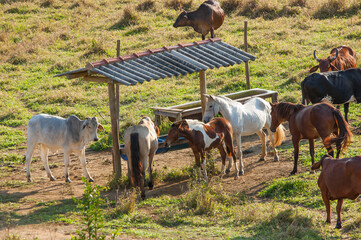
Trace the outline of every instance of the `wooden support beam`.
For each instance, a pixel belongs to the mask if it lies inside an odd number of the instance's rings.
[[[202,117],[205,110],[207,101],[206,97],[203,95],[207,93],[206,84],[206,77],[204,69],[199,72],[200,86],[201,101],[202,111]]]
[[[111,79],[106,77],[92,76],[85,76],[82,78],[86,81],[101,83],[110,83]]]
[[[250,84],[249,67],[248,62],[249,61],[245,62],[245,66],[246,82],[246,88],[249,89],[251,88]],[[244,23],[244,48],[246,53],[248,50],[247,33],[247,26],[248,22],[246,20]]]
[[[119,140],[118,121],[116,105],[115,100],[116,100],[115,95],[115,88],[114,83],[108,83],[109,102],[111,121],[112,138],[113,142],[112,152],[113,162],[113,166],[115,173],[115,180],[117,181],[121,178],[122,174],[121,168],[121,164]]]

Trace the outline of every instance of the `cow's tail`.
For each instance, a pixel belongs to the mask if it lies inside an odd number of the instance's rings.
[[[304,88],[304,82],[305,81],[301,82],[302,99],[302,102],[301,103],[305,105],[306,105],[308,104],[307,99],[308,101],[308,96]]]
[[[131,141],[131,167],[132,165],[131,172],[131,180],[134,186],[140,186],[143,172],[142,170],[143,166],[141,161],[140,160],[140,154],[139,137],[138,133],[133,133],[130,135]]]
[[[282,145],[281,144],[285,138],[285,129],[283,125],[281,124],[276,128],[276,132],[272,134],[274,134],[274,141],[275,147],[280,146],[278,145]]]
[[[345,151],[352,140],[352,134],[350,130],[349,129],[348,124],[345,120],[341,113],[338,109],[333,109],[333,114],[334,118],[339,130],[339,133],[337,137],[332,137],[334,138],[329,137],[325,139],[325,143],[327,144],[331,144],[336,143],[337,146],[337,144],[341,144],[341,153]]]
[[[322,166],[323,162],[323,159],[325,158],[321,158],[321,160],[317,162],[312,165],[311,170],[315,170],[320,168]]]

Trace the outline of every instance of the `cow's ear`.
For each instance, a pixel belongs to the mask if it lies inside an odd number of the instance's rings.
[[[100,131],[104,131],[104,127],[100,124],[99,123],[97,129]]]
[[[313,67],[308,71],[311,73],[317,71],[317,70],[319,67],[319,65]]]

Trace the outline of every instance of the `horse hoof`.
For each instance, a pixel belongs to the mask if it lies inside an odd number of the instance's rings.
[[[94,182],[94,179],[91,178],[90,177],[88,181],[90,182]]]
[[[230,172],[230,169],[226,169],[225,172],[227,174],[231,173]]]
[[[264,158],[261,158],[257,161],[260,162],[264,161]]]
[[[244,171],[242,170],[243,171],[239,171],[239,175],[244,175]]]

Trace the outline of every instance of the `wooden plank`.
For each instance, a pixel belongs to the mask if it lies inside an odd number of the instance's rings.
[[[200,89],[201,99],[202,113],[202,117],[206,107],[207,99],[207,98],[203,95],[207,93],[206,82],[206,77],[204,69],[199,72],[200,84]]]
[[[85,81],[103,83],[110,83],[111,79],[106,77],[90,76],[84,76],[83,78]]]
[[[246,88],[249,89],[251,88],[250,84],[250,80],[249,69],[248,61],[246,61],[245,64],[246,83]],[[247,26],[248,22],[246,20],[244,23],[244,44],[245,52],[249,51],[248,50],[247,33]]]

